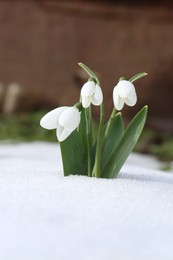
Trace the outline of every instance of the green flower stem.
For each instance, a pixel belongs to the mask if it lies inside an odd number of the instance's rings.
[[[80,62],[77,64],[91,77],[89,78],[94,78],[98,85],[100,85],[100,82],[96,74],[88,67],[84,64]]]
[[[131,78],[128,80],[131,82],[133,82],[143,77],[149,75],[145,72],[141,72],[143,73],[139,73],[135,75]]]
[[[90,136],[89,134],[90,140],[90,146],[92,152],[93,140],[93,123],[91,110],[91,106],[89,106],[89,130]]]
[[[100,106],[100,118],[98,134],[97,141],[96,151],[95,162],[92,174],[92,177],[96,177],[98,178],[100,177],[101,169],[100,171],[101,164],[101,160],[102,144],[102,138],[104,122],[104,107],[103,102]]]
[[[92,171],[91,167],[92,167],[91,159],[92,153],[91,155],[92,149],[92,138],[91,123],[91,108],[89,107],[90,108],[86,108],[85,110],[86,126],[87,148],[88,170],[88,176],[91,177],[92,175]]]
[[[104,136],[104,144],[106,140],[110,130],[111,129],[113,120],[116,114],[116,110],[117,109],[113,108],[111,115],[107,124]]]

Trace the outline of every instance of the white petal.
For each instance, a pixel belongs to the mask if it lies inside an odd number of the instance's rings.
[[[60,125],[65,129],[72,132],[73,131],[77,128],[80,122],[80,114],[79,110],[75,107],[69,107],[65,109],[61,114],[59,118],[58,123]]]
[[[57,128],[56,132],[57,138],[60,142],[61,139],[61,136],[64,129],[65,128],[60,125],[58,125]]]
[[[125,103],[129,106],[134,106],[135,105],[137,101],[137,96],[135,91],[134,93],[130,93],[130,96],[129,94],[128,98],[125,99]]]
[[[99,85],[96,84],[95,92],[92,98],[92,104],[97,106],[101,105],[101,104],[103,101],[103,94],[101,89]]]
[[[90,82],[86,82],[83,86],[81,90],[81,96],[84,97],[88,97],[93,95],[95,91],[95,85],[96,85],[94,81],[88,81]]]
[[[124,100],[122,98],[118,97],[116,105],[115,104],[114,102],[115,107],[118,111],[122,110],[122,109],[124,106]]]
[[[67,108],[65,107],[61,107],[57,108],[49,112],[41,119],[40,124],[42,127],[48,129],[48,130],[57,128],[58,122],[59,117],[62,112]]]
[[[116,87],[117,87],[118,93],[120,97],[125,99],[126,98],[132,93],[136,92],[135,91],[134,85],[130,82],[126,80],[121,80],[123,81],[119,81],[119,82]]]
[[[120,111],[123,107],[124,105],[124,99],[120,98],[118,94],[117,88],[115,87],[113,91],[113,100],[115,108]]]
[[[82,97],[82,105],[84,108],[88,108],[90,106],[91,102],[91,97],[90,96],[88,97]]]
[[[57,133],[56,131],[57,137],[59,141],[60,142],[64,141],[71,133],[72,132],[68,130],[63,128],[64,127],[59,126],[57,129]]]

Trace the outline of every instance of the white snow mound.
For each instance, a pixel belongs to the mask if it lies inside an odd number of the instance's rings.
[[[91,178],[79,176],[73,176],[63,177],[60,153],[58,144],[40,143],[31,143],[27,144],[0,144],[0,259],[5,260],[128,260],[173,260],[173,177],[171,173],[167,173],[156,170],[156,163],[150,159],[133,154],[123,168],[118,178],[112,180]]]

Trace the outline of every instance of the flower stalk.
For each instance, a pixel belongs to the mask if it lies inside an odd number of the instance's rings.
[[[103,102],[100,106],[100,119],[98,133],[96,149],[95,162],[92,174],[93,177],[97,177],[98,179],[100,177],[101,169],[101,160],[102,144],[102,138],[104,122],[104,107]]]
[[[88,176],[91,177],[92,175],[92,167],[91,169],[92,165],[92,134],[91,117],[91,111],[90,107],[88,108],[86,108],[85,111],[86,126],[86,130],[87,146],[87,153],[88,169]]]

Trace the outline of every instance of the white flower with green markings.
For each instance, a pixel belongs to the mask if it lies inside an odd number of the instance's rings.
[[[49,112],[41,119],[40,124],[43,128],[50,130],[52,129],[56,129],[57,139],[58,137],[59,142],[61,142],[65,140],[78,126],[80,122],[80,113],[78,109],[79,108],[73,107],[64,106],[55,109]]]
[[[137,101],[137,97],[134,85],[129,81],[125,80],[120,80],[116,86],[114,87],[113,94],[113,100],[115,108],[120,111],[124,106],[124,104],[128,105],[129,106],[133,106],[135,105]]]
[[[93,81],[87,81],[83,86],[81,90],[81,96],[82,106],[85,108],[87,108],[92,104],[96,106],[100,106],[103,101],[103,96],[102,91],[99,85]]]

